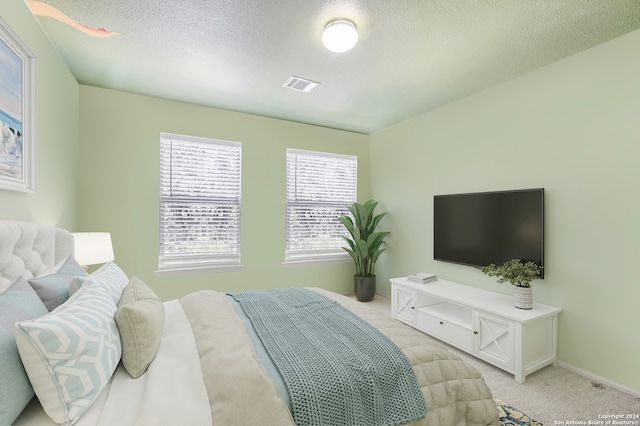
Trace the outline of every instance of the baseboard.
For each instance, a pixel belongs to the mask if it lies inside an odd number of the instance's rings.
[[[640,391],[636,390],[612,381],[587,371],[566,363],[559,360],[558,366],[566,369],[582,376],[606,385],[636,397],[640,398]]]

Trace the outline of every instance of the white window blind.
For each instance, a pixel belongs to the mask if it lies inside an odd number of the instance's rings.
[[[348,207],[357,200],[357,156],[352,156],[318,152],[287,149],[286,230],[286,243],[285,262],[326,260],[336,258],[348,258],[348,254],[341,248],[347,244],[340,236],[348,236],[348,232],[338,219],[341,214],[349,214]]]
[[[161,133],[160,166],[160,236],[159,271],[181,270],[231,266],[240,266],[240,206],[241,184],[241,143]]]

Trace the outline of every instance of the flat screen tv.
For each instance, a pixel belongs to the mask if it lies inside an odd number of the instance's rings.
[[[434,259],[477,267],[481,267],[492,263],[499,265],[509,260],[517,258],[525,262],[532,261],[540,266],[544,266],[544,188],[532,189],[443,195],[434,195]]]

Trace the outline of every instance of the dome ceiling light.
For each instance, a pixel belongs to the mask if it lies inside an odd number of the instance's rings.
[[[336,18],[331,20],[325,25],[322,37],[322,41],[326,48],[333,52],[340,53],[345,52],[353,48],[358,43],[358,35],[357,28],[354,22],[345,18]]]

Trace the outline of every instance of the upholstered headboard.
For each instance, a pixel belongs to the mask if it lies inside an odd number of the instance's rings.
[[[63,229],[49,226],[26,222],[6,220],[0,220],[0,292],[9,286],[14,280],[20,276],[30,279],[51,268],[74,252],[74,240],[71,233]]]

